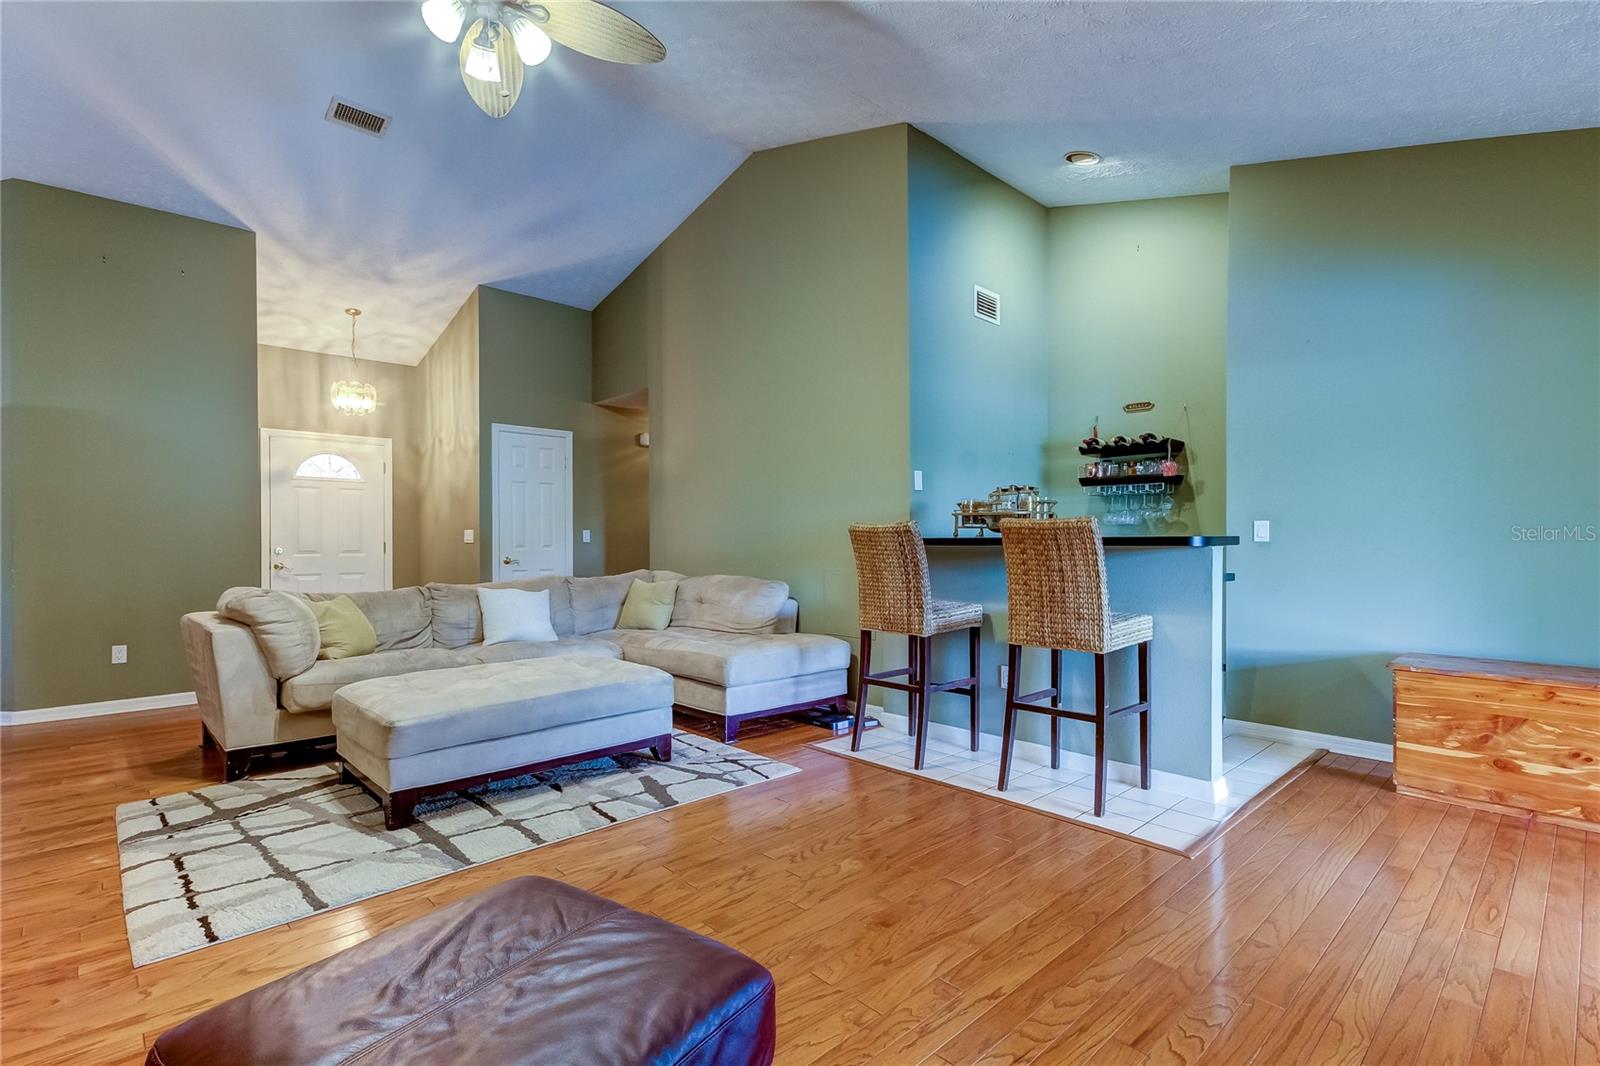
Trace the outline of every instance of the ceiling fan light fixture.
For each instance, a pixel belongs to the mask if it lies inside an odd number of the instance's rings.
[[[531,19],[525,16],[518,15],[511,20],[511,31],[518,55],[526,66],[536,66],[544,62],[550,55],[552,48],[551,38]]]
[[[425,0],[421,5],[421,12],[424,22],[431,33],[444,43],[454,43],[459,36],[465,19],[465,13],[461,0]]]
[[[482,27],[475,36],[463,59],[462,69],[466,75],[485,82],[498,83],[502,80],[500,64],[488,24],[481,21],[477,24]]]

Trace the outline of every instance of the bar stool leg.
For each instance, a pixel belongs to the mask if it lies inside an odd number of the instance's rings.
[[[1057,708],[1062,706],[1062,650],[1051,649],[1051,685],[1053,692],[1051,699],[1051,706]],[[1060,769],[1060,719],[1052,715],[1050,725],[1051,769]]]
[[[871,658],[872,634],[870,630],[863,629],[860,634],[860,671],[852,733],[851,751],[860,751],[863,732],[863,722],[866,715],[868,688],[868,677],[871,672]]]
[[[980,694],[981,690],[980,649],[981,627],[972,627],[969,631],[969,676],[973,678],[970,696],[970,749],[975,752],[979,750],[980,728]]]
[[[907,655],[909,672],[907,676],[907,682],[914,690],[907,693],[907,735],[913,735],[917,732],[918,712],[915,690],[919,671],[918,652],[918,638],[913,635],[907,635]]]
[[[918,651],[919,671],[916,681],[919,722],[915,749],[914,768],[918,770],[924,768],[930,723],[930,682],[932,670],[932,637],[919,637],[919,647]]]
[[[1103,817],[1105,800],[1106,756],[1106,657],[1102,654],[1095,654],[1095,756],[1094,813],[1096,817]]]
[[[1008,648],[1008,664],[1002,744],[1002,751],[997,789],[1004,791],[1008,788],[1017,713],[1015,704],[1018,691],[1018,675],[1020,671],[1020,645],[1010,644]]]
[[[1151,785],[1150,726],[1149,718],[1150,680],[1150,642],[1146,641],[1138,644],[1138,701],[1147,706],[1139,715],[1139,734],[1141,777],[1141,789],[1149,790]]]

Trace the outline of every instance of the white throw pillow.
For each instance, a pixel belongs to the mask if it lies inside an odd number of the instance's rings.
[[[559,639],[550,621],[549,590],[531,591],[512,588],[481,588],[477,589],[481,611],[485,645],[513,642],[553,642]]]

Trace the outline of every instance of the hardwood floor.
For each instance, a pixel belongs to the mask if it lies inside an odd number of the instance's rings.
[[[133,971],[124,932],[111,808],[118,802],[176,791],[206,780],[193,712],[173,711],[7,729],[0,733],[0,1048],[5,1063],[138,1062],[155,1034],[199,1010],[502,879],[528,873],[557,877],[729,942],[771,967],[778,980],[781,1063],[933,1064],[1454,1063],[1600,1063],[1600,835],[1395,794],[1386,764],[1328,756],[1189,860],[980,796],[809,749],[823,734],[807,726],[751,723],[742,745],[803,767],[803,774],[647,817]]]

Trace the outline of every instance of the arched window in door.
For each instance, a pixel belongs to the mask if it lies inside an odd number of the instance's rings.
[[[319,453],[309,457],[299,464],[295,472],[295,478],[360,481],[362,476],[359,470],[349,459],[334,453]]]

